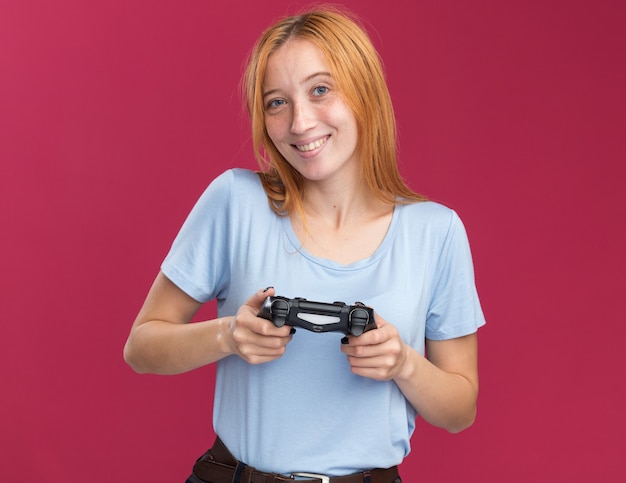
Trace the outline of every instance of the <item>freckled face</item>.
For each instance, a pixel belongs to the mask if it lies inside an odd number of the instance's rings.
[[[310,41],[298,39],[292,39],[280,47],[269,57],[263,85],[263,100],[265,108],[265,125],[270,139],[289,164],[307,179],[313,181],[327,180],[335,177],[356,179],[358,172],[357,143],[358,139],[356,119],[339,92],[333,79],[327,62],[321,50]]]

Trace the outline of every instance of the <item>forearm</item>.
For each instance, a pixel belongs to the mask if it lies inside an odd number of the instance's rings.
[[[202,322],[179,324],[156,320],[150,320],[134,327],[131,332],[124,348],[124,357],[127,363],[138,373],[166,374],[177,374],[186,372],[217,361],[233,353],[227,341],[229,324],[229,318],[220,318]]]
[[[468,427],[474,422],[476,411],[476,405],[478,388],[476,383],[463,375],[444,371],[412,349],[407,346],[407,356],[403,369],[394,380],[404,395],[424,420],[435,426],[443,428],[454,433],[459,432]]]

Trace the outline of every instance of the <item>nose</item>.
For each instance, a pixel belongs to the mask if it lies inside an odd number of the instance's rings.
[[[315,124],[315,117],[312,108],[305,102],[294,102],[293,104],[292,117],[290,131],[294,134],[301,134],[312,128]]]

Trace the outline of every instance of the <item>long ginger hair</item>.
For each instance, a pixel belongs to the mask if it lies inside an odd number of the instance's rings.
[[[284,215],[296,211],[304,215],[302,203],[303,178],[281,155],[269,137],[265,127],[265,111],[263,101],[263,85],[269,57],[290,39],[296,38],[311,41],[322,51],[329,64],[331,74],[344,100],[355,116],[358,129],[358,150],[362,178],[373,195],[385,203],[393,204],[423,201],[424,197],[411,190],[404,182],[399,172],[396,154],[396,126],[392,103],[386,83],[381,61],[377,52],[365,31],[350,15],[331,8],[326,8],[294,16],[286,17],[265,31],[254,47],[243,78],[243,91],[247,108],[251,118],[254,153],[261,168],[260,174],[263,186],[275,212]]]

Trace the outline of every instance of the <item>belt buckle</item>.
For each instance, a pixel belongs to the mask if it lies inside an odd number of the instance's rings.
[[[330,477],[324,475],[311,473],[301,472],[295,472],[290,474],[291,479],[296,479],[293,477],[297,476],[312,479],[318,479],[323,483],[330,483]]]

